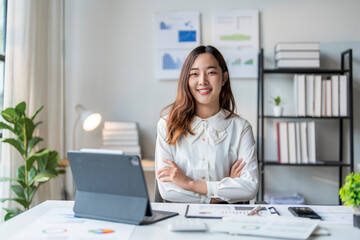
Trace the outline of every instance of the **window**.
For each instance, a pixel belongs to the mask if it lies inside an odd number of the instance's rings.
[[[4,84],[5,64],[5,52],[6,32],[6,26],[7,6],[7,0],[0,0],[0,113],[3,109],[4,97]],[[2,130],[0,130],[0,138],[2,138]],[[1,153],[1,148],[2,144],[0,144],[0,155]],[[3,120],[0,114],[0,118],[1,122]],[[1,162],[1,157],[0,160]]]

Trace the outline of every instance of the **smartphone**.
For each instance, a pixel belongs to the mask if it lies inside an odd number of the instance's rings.
[[[288,210],[295,216],[299,217],[303,217],[313,219],[321,219],[321,217],[309,207],[289,207]]]

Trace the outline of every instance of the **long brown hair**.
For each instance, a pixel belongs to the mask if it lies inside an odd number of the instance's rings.
[[[167,106],[161,110],[160,115],[162,118],[162,112],[169,108],[170,110],[167,119],[167,141],[169,145],[174,145],[179,137],[183,134],[185,135],[189,133],[193,135],[194,134],[191,130],[191,124],[195,111],[195,100],[190,91],[188,82],[190,75],[190,70],[197,56],[203,53],[209,53],[213,55],[218,62],[223,74],[229,71],[223,56],[215,47],[207,45],[209,46],[200,46],[192,50],[186,59],[182,67],[178,84],[177,96],[175,102]],[[220,108],[228,110],[231,113],[225,118],[229,118],[233,115],[236,108],[235,103],[230,84],[230,79],[229,77],[222,87],[220,94]]]

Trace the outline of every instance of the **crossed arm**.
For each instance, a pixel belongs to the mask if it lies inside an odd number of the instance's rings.
[[[177,166],[175,162],[171,160],[166,159],[162,161],[170,165],[169,166],[165,166],[159,169],[157,173],[158,179],[162,182],[171,182],[180,188],[186,190],[198,193],[202,195],[206,195],[208,193],[207,186],[206,182],[202,181],[195,181],[190,178],[186,176],[182,169]],[[242,159],[238,159],[232,166],[229,174],[230,178],[236,178],[240,177],[242,170],[247,163]],[[211,199],[211,203],[216,203],[223,202],[214,198]]]

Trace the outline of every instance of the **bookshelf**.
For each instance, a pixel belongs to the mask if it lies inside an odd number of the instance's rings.
[[[261,180],[258,195],[258,200],[264,200],[265,184],[265,172],[267,166],[276,167],[281,167],[285,166],[292,167],[333,167],[338,168],[338,188],[341,188],[343,181],[343,168],[349,168],[352,173],[354,170],[354,151],[353,132],[354,128],[353,111],[353,96],[352,49],[347,50],[341,53],[341,64],[340,69],[311,69],[307,68],[303,69],[299,68],[268,69],[264,68],[264,57],[263,48],[259,53],[258,80],[257,131],[257,149],[260,171],[260,178]],[[348,81],[348,116],[324,117],[315,117],[307,116],[303,117],[293,116],[281,116],[281,117],[264,114],[264,105],[266,101],[264,98],[266,76],[273,74],[307,74],[328,75],[332,74],[347,75]],[[283,121],[296,120],[309,121],[316,120],[320,125],[322,121],[338,121],[339,153],[336,159],[331,159],[334,161],[323,161],[320,159],[316,159],[316,163],[279,163],[274,159],[267,159],[264,153],[265,144],[264,131],[264,126],[270,121]],[[349,154],[348,159],[344,159],[344,148],[343,141],[345,132],[348,132],[348,148]],[[341,204],[340,197],[339,199],[339,204]],[[345,125],[345,121],[349,123]]]

